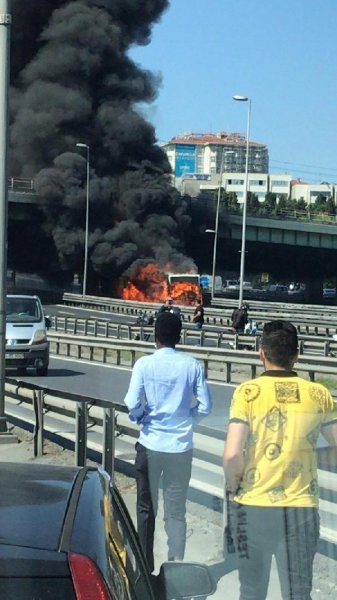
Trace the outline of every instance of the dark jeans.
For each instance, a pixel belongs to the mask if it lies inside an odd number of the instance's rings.
[[[155,522],[158,505],[158,493],[161,476],[162,481],[164,504],[164,515],[165,529],[168,539],[168,558],[178,558],[183,559],[186,541],[186,500],[191,473],[192,455],[192,450],[181,453],[166,453],[149,450],[137,441],[136,448],[137,452],[135,460],[137,484],[137,527],[141,545],[151,573],[154,569],[154,557],[153,553]]]
[[[280,582],[283,600],[310,600],[311,596],[313,563],[319,537],[319,517],[317,509],[311,508],[287,507],[259,507],[243,505],[234,502],[230,504],[230,515],[232,531],[237,553],[240,585],[240,600],[264,600],[267,594],[269,581],[272,555],[275,555]]]

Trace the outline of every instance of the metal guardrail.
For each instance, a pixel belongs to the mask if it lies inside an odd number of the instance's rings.
[[[312,316],[306,314],[307,311],[299,304],[299,309],[295,310],[295,305],[283,305],[270,308],[266,307],[262,304],[252,306],[249,311],[249,316],[261,326],[266,322],[274,319],[279,319],[283,318],[291,321],[298,329],[299,333],[316,334],[314,335],[324,334],[329,336],[337,334],[337,310],[327,314],[326,313]],[[63,296],[63,301],[66,305],[70,306],[87,308],[99,311],[129,316],[138,316],[146,310],[150,314],[156,312],[161,304],[151,303],[143,303],[110,298],[104,298],[65,293]],[[229,327],[231,324],[231,316],[235,302],[230,305],[226,304],[223,309],[205,308],[205,323],[211,325],[225,326]],[[192,307],[182,306],[182,310],[185,321],[191,321],[194,308]]]
[[[331,224],[335,225],[337,221],[337,215],[324,212],[317,212],[308,208],[308,210],[292,209],[279,209],[276,205],[275,209],[268,210],[262,205],[259,209],[259,207],[254,211],[247,208],[247,216],[264,219],[274,219],[291,220],[314,223],[325,224]],[[226,215],[233,216],[241,216],[242,214],[240,207],[235,211],[226,210],[223,206],[220,215],[222,216]]]
[[[53,330],[77,335],[91,336],[108,339],[112,339],[149,341],[154,342],[154,330],[153,326],[143,326],[118,323],[107,320],[103,320],[88,318],[88,319],[72,317],[59,317],[57,316],[53,318]],[[185,346],[189,338],[195,339],[200,346],[204,346],[205,342],[213,342],[217,348],[223,347],[223,344],[234,349],[238,349],[244,347],[254,350],[258,350],[259,339],[258,335],[235,334],[228,328],[224,328],[220,331],[204,326],[203,330],[197,330],[191,326],[190,328],[186,327],[182,328],[181,342]],[[299,335],[299,350],[300,354],[316,351],[324,356],[337,355],[337,340],[327,339],[324,337]]]
[[[84,359],[99,363],[121,365],[123,361],[131,369],[139,355],[153,353],[153,343],[130,340],[100,341],[96,338],[65,335],[61,336],[50,331],[49,338],[51,345],[51,351],[60,356],[73,357],[77,359]],[[203,347],[187,346],[179,346],[180,351],[189,353],[202,363],[205,371],[205,375],[209,380],[232,382],[232,366],[245,366],[250,368],[252,378],[256,377],[257,368],[262,366],[257,351],[245,350],[237,350]],[[295,370],[306,373],[311,381],[315,380],[316,374],[322,374],[337,375],[337,357],[301,355],[295,366]],[[112,351],[115,356],[113,362],[111,358]],[[129,357],[125,356],[127,350]]]
[[[10,378],[5,378],[6,393],[27,402],[31,401],[35,415],[34,438],[34,456],[43,456],[44,430],[44,416],[46,411],[54,411],[55,407],[49,398],[66,399],[74,403],[73,415],[75,419],[75,465],[85,467],[87,455],[87,439],[89,408],[94,406],[102,409],[103,440],[102,445],[102,466],[114,479],[115,464],[116,411],[127,413],[127,409],[124,404],[107,401],[68,392],[63,392],[33,383],[23,382]],[[26,393],[20,396],[20,390],[29,391],[31,395]],[[63,414],[68,412],[61,408],[57,410]],[[10,388],[14,385],[14,393]]]

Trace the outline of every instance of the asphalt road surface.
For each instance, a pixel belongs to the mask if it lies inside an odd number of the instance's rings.
[[[131,371],[126,368],[87,362],[83,360],[66,359],[51,356],[48,377],[37,377],[33,371],[27,372],[27,376],[19,378],[25,381],[35,382],[39,385],[52,389],[79,394],[101,400],[111,400],[115,402],[122,402],[128,388]],[[209,383],[214,404],[212,413],[202,421],[202,425],[221,432],[227,430],[229,406],[234,389],[233,385]],[[7,371],[7,375],[11,376],[11,371]]]

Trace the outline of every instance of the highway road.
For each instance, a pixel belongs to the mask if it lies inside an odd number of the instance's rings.
[[[48,377],[37,377],[33,371],[20,379],[43,386],[62,391],[75,393],[102,400],[112,400],[116,402],[122,402],[127,390],[131,371],[126,368],[107,365],[94,364],[83,360],[66,359],[52,356],[50,362]],[[214,404],[212,413],[202,421],[202,425],[212,429],[213,436],[219,430],[219,435],[226,430],[228,422],[228,415],[230,402],[234,389],[232,385],[211,382],[210,387]],[[10,376],[11,372],[6,372]]]

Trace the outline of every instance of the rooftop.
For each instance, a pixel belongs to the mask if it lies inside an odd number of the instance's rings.
[[[203,133],[187,132],[174,137],[164,145],[175,144],[187,144],[206,145],[210,144],[223,145],[231,145],[236,144],[240,146],[246,144],[246,137],[236,132],[226,132],[222,131],[217,133]],[[251,140],[250,139],[249,144],[254,146],[265,147],[265,145]]]

